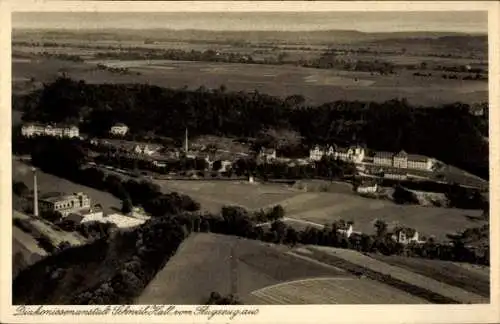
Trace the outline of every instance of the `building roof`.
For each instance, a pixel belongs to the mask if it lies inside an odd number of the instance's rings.
[[[337,147],[335,151],[340,153],[344,153],[344,154],[348,153],[349,149],[348,147]]]
[[[363,188],[364,187],[372,187],[378,184],[377,183],[375,180],[371,179],[366,179],[368,180],[363,180],[362,183],[359,184],[359,187]]]
[[[374,153],[374,158],[386,158],[393,159],[391,158],[395,155],[391,152],[382,151],[378,151]]]
[[[395,157],[408,157],[408,153],[406,151],[402,150],[396,154]]]
[[[409,161],[422,162],[427,162],[430,158],[426,156],[417,154],[410,154],[408,155],[408,159]]]
[[[87,197],[89,196],[83,193],[65,194],[57,193],[57,195],[45,196],[47,197],[43,198],[39,199],[45,201],[49,202],[54,203],[61,201],[77,198],[79,194],[80,195]]]
[[[262,148],[260,152],[262,153],[269,154],[273,154],[277,151],[273,148]]]
[[[23,123],[22,128],[31,127],[53,128],[64,128],[77,129],[79,128],[75,125],[71,124],[64,124],[62,123],[58,124],[52,123],[54,124],[45,124],[37,122],[30,122],[25,124],[24,125]]]
[[[407,227],[400,227],[398,226],[394,228],[393,231],[394,234],[398,234],[401,232],[403,232],[407,237],[411,237],[414,236],[417,231],[414,229]]]
[[[117,123],[112,126],[113,127],[127,127],[128,129],[128,126],[123,123]]]
[[[362,162],[367,163],[373,163],[374,158],[373,157],[365,156],[362,161]]]
[[[80,223],[84,218],[85,217],[77,213],[70,213],[66,218],[65,216],[65,220],[67,220],[71,221],[75,223]]]

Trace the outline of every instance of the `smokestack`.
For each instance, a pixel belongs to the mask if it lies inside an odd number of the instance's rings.
[[[39,216],[38,213],[38,192],[37,181],[36,168],[32,168],[33,174],[33,182],[34,202],[33,200],[34,208],[34,216]]]
[[[188,130],[186,126],[185,133],[185,153],[188,153]]]

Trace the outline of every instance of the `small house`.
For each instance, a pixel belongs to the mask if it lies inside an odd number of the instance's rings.
[[[415,243],[419,243],[423,242],[419,239],[419,232],[411,228],[405,227],[397,227],[393,232],[391,236],[392,239],[398,243],[404,244]]]
[[[374,181],[365,181],[357,186],[355,191],[361,194],[369,194],[378,192],[379,188],[377,183]]]
[[[129,130],[128,126],[122,123],[117,123],[111,127],[110,132],[111,135],[119,136],[123,136],[127,134]]]
[[[348,222],[343,224],[338,224],[337,232],[343,235],[347,238],[349,238],[353,233],[353,227],[352,223]]]

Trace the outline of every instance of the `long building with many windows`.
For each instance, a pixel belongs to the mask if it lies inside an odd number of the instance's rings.
[[[41,136],[46,135],[44,136],[65,137],[71,138],[75,137],[79,137],[79,127],[72,125],[49,125],[33,123],[29,123],[22,126],[21,130],[21,134],[26,137]]]

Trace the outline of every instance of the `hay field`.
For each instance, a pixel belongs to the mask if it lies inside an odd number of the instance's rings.
[[[34,78],[41,82],[49,82],[57,76],[60,69],[64,69],[70,77],[84,80],[89,83],[147,83],[167,87],[178,88],[186,86],[192,90],[202,86],[209,88],[217,88],[224,83],[229,91],[254,91],[282,97],[298,94],[303,95],[309,103],[318,104],[339,100],[381,101],[405,97],[413,104],[430,105],[459,101],[470,103],[487,99],[488,82],[476,81],[444,80],[437,78],[424,78],[414,77],[409,73],[387,76],[372,75],[367,72],[354,72],[306,68],[285,65],[281,66],[203,62],[167,61],[145,61],[147,66],[140,64],[136,61],[130,62],[130,70],[141,74],[124,75],[97,69],[96,63],[81,63],[62,61],[56,59],[41,58],[34,60],[12,62],[13,78]],[[127,66],[127,61],[121,61],[120,66]]]
[[[250,299],[252,304],[424,304],[428,303],[426,300],[369,279],[347,278],[314,278],[284,283],[264,288],[253,292]]]
[[[135,304],[199,304],[204,302],[213,290],[223,294],[227,294],[233,291],[247,304],[250,292],[264,287],[287,281],[315,277],[350,277],[350,275],[327,266],[308,261],[286,254],[289,249],[283,246],[277,246],[258,241],[254,241],[230,236],[202,233],[195,233],[184,241],[175,255],[148,285]]]
[[[334,259],[339,258],[359,266],[363,267],[381,274],[388,275],[396,279],[421,288],[429,290],[442,296],[456,300],[462,303],[489,303],[489,298],[476,294],[455,286],[450,285],[445,283],[417,273],[398,266],[394,266],[367,256],[356,251],[350,250],[318,246],[310,246],[309,250],[325,253]]]
[[[39,171],[37,171],[37,180],[40,193],[57,192],[71,193],[76,192],[84,192],[90,196],[92,204],[101,204],[105,213],[114,212],[113,208],[121,209],[121,201],[109,193],[101,191],[75,183],[59,177]],[[33,188],[33,177],[30,166],[13,158],[12,161],[12,178],[16,181],[23,181],[31,191]]]

